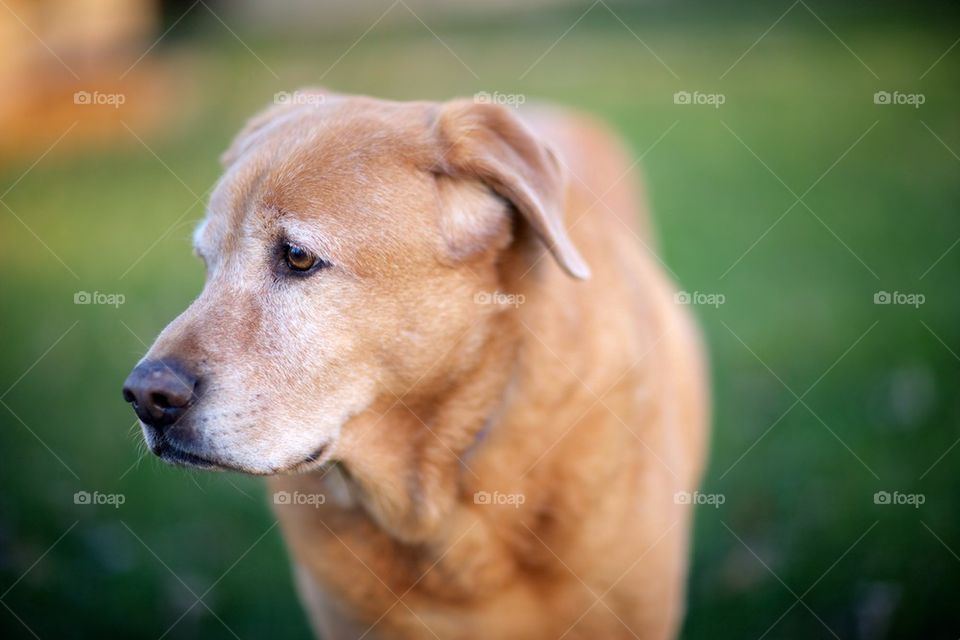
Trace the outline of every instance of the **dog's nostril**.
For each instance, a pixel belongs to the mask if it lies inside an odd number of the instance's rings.
[[[167,396],[161,393],[155,393],[150,396],[151,402],[156,406],[165,409],[170,408],[171,404]]]

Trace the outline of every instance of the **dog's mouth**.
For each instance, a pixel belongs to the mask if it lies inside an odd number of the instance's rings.
[[[196,468],[211,471],[233,471],[255,475],[294,474],[321,468],[330,462],[324,455],[328,450],[327,444],[322,445],[302,460],[286,467],[264,471],[248,469],[231,464],[209,457],[202,456],[185,450],[163,438],[152,448],[152,452],[165,462],[172,465]]]
[[[230,470],[243,471],[243,470],[219,461],[192,453],[184,450],[172,444],[168,441],[162,439],[153,449],[153,453],[166,463],[177,465],[198,468],[206,470]]]
[[[322,469],[332,463],[331,457],[327,455],[329,448],[327,444],[323,444],[302,460],[287,467],[276,471],[277,474],[295,474]]]

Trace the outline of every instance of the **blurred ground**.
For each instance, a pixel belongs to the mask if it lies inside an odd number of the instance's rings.
[[[123,377],[159,331],[202,287],[202,265],[190,256],[189,235],[218,172],[217,157],[246,117],[272,100],[275,92],[310,84],[398,99],[439,99],[485,91],[556,101],[595,113],[623,132],[642,163],[667,264],[685,291],[723,297],[723,304],[696,306],[712,351],[716,404],[713,455],[704,493],[723,495],[722,506],[699,506],[685,638],[956,638],[960,633],[956,601],[960,561],[958,386],[960,382],[960,301],[957,294],[960,224],[960,85],[960,20],[947,6],[781,2],[739,5],[682,3],[635,8],[601,3],[505,19],[423,24],[400,3],[391,24],[292,41],[234,32],[207,10],[176,26],[150,56],[173,65],[186,88],[163,97],[170,119],[163,129],[127,129],[95,149],[70,147],[89,122],[86,116],[49,132],[38,151],[0,169],[0,451],[0,633],[5,637],[247,638],[308,636],[286,566],[286,557],[258,479],[170,470],[146,456],[119,391]],[[74,504],[77,490],[124,495],[122,506]],[[724,95],[722,106],[674,104],[677,91]],[[124,295],[120,306],[73,304],[80,291]],[[923,105],[874,104],[877,91],[924,95]],[[923,305],[874,304],[877,292],[924,295]],[[880,491],[923,496],[922,506],[874,503]]]

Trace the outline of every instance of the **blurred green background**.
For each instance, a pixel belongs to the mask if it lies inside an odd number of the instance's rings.
[[[0,166],[0,452],[0,636],[13,637],[308,638],[309,631],[293,590],[286,555],[258,479],[172,470],[146,455],[120,383],[155,336],[201,289],[203,268],[190,254],[189,236],[219,170],[217,158],[244,120],[282,91],[310,84],[397,99],[438,99],[495,91],[574,106],[603,118],[627,138],[649,191],[665,261],[684,291],[723,295],[724,304],[695,306],[711,348],[716,413],[711,462],[703,491],[725,496],[721,506],[699,506],[684,638],[956,638],[960,633],[960,482],[955,471],[960,460],[960,300],[956,294],[960,261],[960,19],[950,4],[783,2],[576,3],[487,14],[435,12],[412,2],[374,4],[368,18],[336,28],[325,22],[291,35],[244,21],[218,5],[169,5],[146,47],[169,28],[148,57],[174,69],[177,89],[163,96],[164,125],[139,127],[118,108],[119,132],[98,145],[70,146],[86,125],[85,115],[57,149],[41,155],[70,124],[48,130],[39,149]],[[123,494],[124,505],[76,505],[76,491]],[[722,106],[674,104],[677,91],[723,94]],[[78,291],[123,294],[121,306],[73,304]],[[877,90],[925,96],[921,106],[874,103]],[[877,491],[922,495],[923,505],[875,504]],[[923,294],[923,305],[874,304],[875,293]]]

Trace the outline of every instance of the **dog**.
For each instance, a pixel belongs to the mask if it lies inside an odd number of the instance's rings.
[[[124,397],[133,404],[149,448],[167,463],[266,476],[287,545],[300,597],[320,638],[570,639],[675,637],[683,618],[692,509],[688,496],[701,480],[708,434],[708,375],[699,332],[651,249],[653,240],[640,189],[627,177],[634,165],[614,135],[586,116],[543,105],[522,111],[481,101],[393,102],[308,89],[250,119],[223,156],[224,171],[194,237],[195,251],[206,265],[206,283],[200,296],[164,330],[124,384]]]

